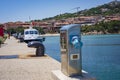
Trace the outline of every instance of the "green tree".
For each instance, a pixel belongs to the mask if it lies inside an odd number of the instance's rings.
[[[112,33],[119,33],[120,31],[120,21],[115,21],[105,22],[103,21],[99,23],[91,26],[87,26],[87,25],[82,27],[82,29],[81,29],[83,33],[90,32],[94,31],[95,30],[98,32],[102,31],[105,35],[107,33],[105,32]]]
[[[10,31],[11,34],[16,33],[16,32],[15,28],[9,28],[6,30],[9,34]]]
[[[40,27],[34,27],[36,26],[32,27],[36,29],[42,34],[45,34],[44,29]]]
[[[15,29],[17,33],[23,33],[24,32],[24,28],[21,26],[20,26]]]

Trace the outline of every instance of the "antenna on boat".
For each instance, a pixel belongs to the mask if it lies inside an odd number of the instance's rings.
[[[30,25],[29,27],[31,30],[33,26],[31,21],[31,17],[29,16]]]
[[[31,17],[29,15],[29,21],[31,21]]]

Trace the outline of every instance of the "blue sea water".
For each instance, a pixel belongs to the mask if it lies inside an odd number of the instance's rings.
[[[83,43],[82,52],[82,66],[83,70],[87,71],[88,73],[97,78],[97,80],[120,80],[120,35],[92,35],[88,36],[82,36],[82,38],[81,38]],[[44,44],[46,48],[46,54],[47,54],[58,61],[61,61],[60,52],[60,37],[58,36],[54,37],[46,37],[46,42],[45,40]]]

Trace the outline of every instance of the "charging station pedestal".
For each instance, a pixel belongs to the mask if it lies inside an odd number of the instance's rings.
[[[70,24],[72,25],[63,26],[60,30],[60,37],[61,53],[61,71],[67,76],[82,75],[82,65],[81,50],[81,46],[82,48],[81,41],[80,24]]]
[[[53,76],[54,80],[97,80],[94,78],[89,76],[87,72],[83,71],[82,70],[82,59],[81,50],[82,46],[81,37],[81,31],[80,29],[81,25],[79,24],[72,24],[64,26],[60,29],[60,39],[61,55],[61,70],[62,71],[58,70],[52,72],[53,74]]]

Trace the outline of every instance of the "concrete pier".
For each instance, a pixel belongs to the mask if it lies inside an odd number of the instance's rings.
[[[88,74],[87,72],[83,71],[82,72],[82,76],[77,76],[69,77],[65,75],[60,71],[62,70],[55,70],[53,71],[52,72],[52,76],[53,80],[95,80],[97,79],[93,77]]]
[[[28,48],[26,45],[26,43],[19,43],[15,38],[11,37],[11,38],[6,40],[4,45],[3,43],[0,49],[0,80],[53,80],[52,76],[51,75],[51,71],[55,69],[56,69],[60,70],[61,64],[57,61],[48,56],[40,57],[36,57],[35,54],[35,49],[33,48]]]

